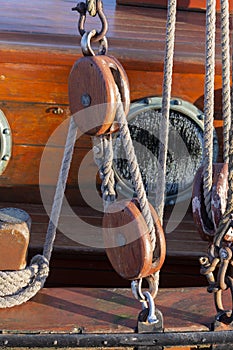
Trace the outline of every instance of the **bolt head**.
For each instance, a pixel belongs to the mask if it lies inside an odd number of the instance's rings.
[[[2,158],[3,161],[9,161],[10,157],[9,155],[4,155]]]
[[[6,128],[3,130],[3,134],[6,135],[10,135],[11,131],[10,133],[10,129]]]
[[[86,107],[90,106],[91,102],[91,98],[89,94],[85,93],[87,94],[83,94],[81,97],[81,102],[84,107]]]

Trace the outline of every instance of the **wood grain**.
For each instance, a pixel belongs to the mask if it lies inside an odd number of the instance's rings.
[[[205,11],[206,9],[206,2],[202,0],[178,0],[177,3],[177,8],[180,10],[199,11]],[[117,3],[119,4],[132,5],[145,6],[149,6],[159,8],[167,8],[167,2],[163,0],[144,0],[143,2],[139,0],[118,0]],[[220,3],[220,1],[216,1],[216,11],[220,12],[221,8]],[[233,2],[230,0],[229,3],[229,8],[232,13],[233,10]]]

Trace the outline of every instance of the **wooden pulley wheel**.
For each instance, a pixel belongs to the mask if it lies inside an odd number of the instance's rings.
[[[113,125],[116,112],[117,104],[118,88],[120,93],[126,115],[128,113],[130,104],[129,87],[128,80],[125,71],[117,60],[112,57],[104,55],[98,55],[96,56],[87,56],[80,59],[75,63],[70,73],[68,87],[69,85],[69,102],[71,114],[75,117],[75,121],[80,130],[84,133],[91,135],[102,135],[102,134],[114,131]]]
[[[204,201],[203,184],[203,166],[199,168],[195,176],[194,180],[192,198],[193,219],[199,233],[203,240],[212,241],[223,212],[226,206],[227,194],[227,186],[228,168],[226,164],[218,163],[213,165],[213,177],[211,197],[211,201],[212,223],[208,217]]]
[[[164,261],[166,248],[164,233],[157,215],[151,204],[150,207],[154,221],[157,240],[156,256],[154,260],[154,253],[152,247],[150,235],[148,228],[139,208],[138,201],[136,200],[123,200],[109,205],[108,209],[103,218],[103,236],[107,255],[115,271],[122,277],[130,280],[147,277],[147,276],[160,269]]]

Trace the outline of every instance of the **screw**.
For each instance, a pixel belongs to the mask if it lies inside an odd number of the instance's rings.
[[[9,161],[10,157],[9,155],[4,155],[2,158],[3,161]]]
[[[83,94],[81,98],[81,102],[84,107],[86,107],[90,106],[91,102],[91,98],[90,95],[86,94]]]
[[[3,134],[8,135],[10,135],[11,131],[10,133],[10,129],[6,128],[3,130]]]
[[[147,104],[148,105],[152,103],[152,99],[147,97],[145,98],[143,99],[145,100],[143,100],[145,104]]]
[[[177,99],[175,99],[171,101],[171,104],[174,105],[182,105],[182,101]]]

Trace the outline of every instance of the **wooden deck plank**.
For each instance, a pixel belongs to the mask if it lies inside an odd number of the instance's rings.
[[[46,288],[41,291],[30,301],[25,304],[9,309],[0,309],[0,328],[2,332],[28,332],[32,333],[41,332],[79,332],[80,329],[85,333],[129,333],[134,332],[137,322],[137,316],[141,309],[141,305],[138,301],[134,299],[130,290],[122,289],[102,289],[72,288]],[[157,306],[162,312],[164,316],[164,325],[165,331],[208,331],[211,323],[214,319],[215,312],[212,297],[204,288],[184,288],[180,289],[160,289],[157,300]]]

